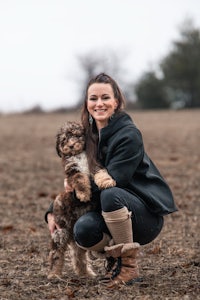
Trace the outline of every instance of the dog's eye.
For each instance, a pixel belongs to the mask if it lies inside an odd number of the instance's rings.
[[[77,139],[81,139],[82,137],[82,135],[81,134],[77,134]]]
[[[69,133],[69,134],[66,135],[66,139],[68,140],[74,138],[74,135]]]
[[[73,138],[72,136],[70,140],[73,140],[71,141],[76,142],[78,140],[77,136],[73,136]]]
[[[67,137],[65,136],[63,136],[61,140],[62,145],[63,144],[66,144],[67,140]]]

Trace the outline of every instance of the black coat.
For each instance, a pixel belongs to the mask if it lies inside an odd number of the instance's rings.
[[[159,215],[165,215],[177,211],[177,209],[174,202],[172,193],[168,185],[161,175],[159,171],[145,152],[141,133],[135,125],[129,115],[124,111],[113,116],[109,122],[108,126],[104,127],[100,132],[98,148],[98,158],[102,165],[107,169],[109,174],[115,179],[117,186],[126,190],[134,194],[153,212]]]

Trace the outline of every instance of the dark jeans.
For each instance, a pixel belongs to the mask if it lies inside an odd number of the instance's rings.
[[[101,209],[105,212],[109,212],[117,210],[122,208],[125,206],[128,210],[132,212],[132,216],[133,238],[134,242],[137,242],[142,245],[149,243],[157,237],[161,230],[163,226],[163,217],[152,213],[148,209],[141,200],[134,195],[120,188],[115,187],[108,189],[102,191],[100,196],[101,204]],[[84,247],[90,247],[100,242],[103,236],[103,233],[109,233],[108,229],[105,223],[100,211],[93,211],[87,213],[79,218],[74,227],[74,237],[78,244]]]

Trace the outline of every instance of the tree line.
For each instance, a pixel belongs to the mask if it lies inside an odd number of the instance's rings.
[[[113,52],[98,53],[97,51],[92,51],[88,53],[78,56],[78,62],[84,78],[81,82],[83,88],[84,87],[89,78],[100,72],[105,72],[114,77],[122,88],[127,99],[127,106],[131,108],[131,106],[142,109],[179,108],[195,108],[200,107],[200,30],[193,25],[192,21],[187,20],[182,25],[179,34],[179,38],[173,42],[171,49],[167,55],[158,63],[157,71],[151,70],[147,70],[136,82],[132,81],[127,82],[124,76],[126,72],[123,67],[124,57],[122,57]],[[83,89],[78,103],[82,103]]]

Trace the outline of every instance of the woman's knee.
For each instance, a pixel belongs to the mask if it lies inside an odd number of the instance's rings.
[[[99,213],[95,212],[88,212],[79,218],[76,223],[75,223],[73,232],[75,241],[80,245],[84,247],[90,247],[96,244],[101,240],[103,236],[103,232],[106,232],[106,227],[104,223],[103,217]]]
[[[106,189],[101,192],[101,207],[104,212],[108,212],[113,211],[119,209],[121,209],[124,205],[120,200],[120,189],[116,187],[114,187],[112,188]]]

